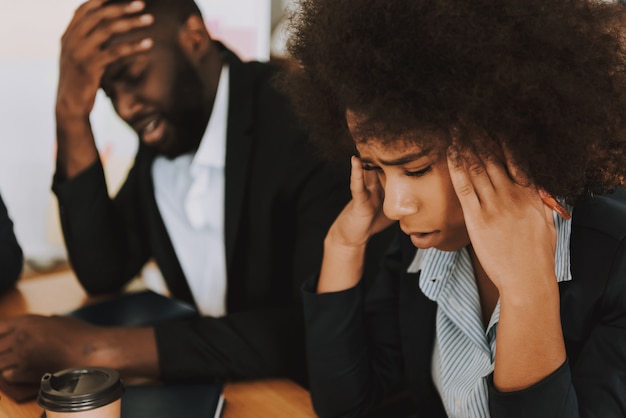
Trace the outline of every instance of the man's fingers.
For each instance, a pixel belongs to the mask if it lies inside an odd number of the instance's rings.
[[[89,0],[80,5],[75,11],[72,19],[66,29],[66,33],[73,31],[78,24],[83,21],[86,16],[93,11],[101,7],[107,0]]]
[[[106,56],[106,65],[125,57],[143,52],[149,50],[153,45],[153,40],[150,38],[144,38],[137,42],[121,44],[114,47],[109,48],[104,55]]]
[[[11,334],[15,329],[15,327],[11,324],[6,322],[2,322],[1,324],[0,322],[0,342],[1,340],[1,339],[9,334]]]
[[[100,74],[104,73],[107,66],[125,57],[147,51],[153,46],[153,40],[150,38],[144,38],[136,42],[120,44],[99,52],[98,55],[87,61],[90,62],[89,67],[98,69]]]
[[[99,7],[91,7],[83,14],[80,17],[76,16],[69,25],[62,37],[63,45],[73,40],[80,41],[80,44],[89,43],[92,38],[100,42],[95,45],[90,45],[90,48],[99,47],[114,35],[127,32],[133,29],[149,25],[153,22],[152,16],[148,14],[137,15],[145,6],[144,2],[136,1],[131,3],[109,4]]]
[[[112,38],[113,36],[129,32],[133,30],[151,25],[154,21],[153,16],[148,14],[127,18],[121,18],[111,22],[104,27],[94,31],[78,45],[77,45],[72,53],[72,59],[77,62],[83,62],[89,60],[90,57],[102,54],[103,48]],[[134,52],[143,50],[150,46],[141,40],[139,41],[124,43],[104,49],[108,54],[109,60],[119,58]],[[126,47],[122,46],[129,45]]]
[[[119,34],[131,31],[131,30],[148,26],[154,22],[154,17],[150,14],[146,13],[144,14],[138,15],[126,18],[121,18],[113,20],[108,24],[107,31],[111,34]]]
[[[0,371],[10,368],[15,367],[17,363],[17,357],[13,345],[13,339],[3,339],[0,343]]]
[[[14,369],[17,365],[18,361],[13,351],[12,351],[4,353],[1,357],[0,355],[0,371],[2,371],[4,376],[5,371]]]
[[[6,369],[2,372],[2,376],[7,382],[15,384],[20,384],[37,383],[45,372],[45,371],[25,369],[16,365]]]
[[[89,36],[90,41],[99,47],[106,46],[107,43],[116,35],[124,34],[133,30],[145,27],[151,25],[154,21],[154,17],[150,14],[144,14],[135,16],[115,19],[102,24],[98,29],[94,30]]]

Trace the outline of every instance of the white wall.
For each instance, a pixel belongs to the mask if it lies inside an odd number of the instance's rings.
[[[60,38],[75,9],[83,1],[75,0],[0,0],[0,191],[15,225],[15,231],[27,258],[40,263],[66,256],[58,225],[56,201],[50,190],[54,166],[55,142],[53,113],[58,71],[57,64]],[[265,60],[269,57],[272,11],[271,0],[197,0],[212,35],[222,40],[244,58]],[[123,179],[137,145],[136,137],[114,114],[108,100],[102,94],[97,98],[92,120],[98,147],[106,156],[105,167],[113,193]]]

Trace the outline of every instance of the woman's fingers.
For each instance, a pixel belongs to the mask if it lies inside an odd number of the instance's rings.
[[[350,188],[353,198],[360,198],[364,192],[365,193],[366,189],[364,181],[364,172],[361,161],[358,157],[352,155],[351,160],[351,171]]]
[[[491,139],[488,135],[475,127],[473,131],[474,139],[472,145],[459,146],[459,129],[451,130],[452,144],[448,151],[448,161],[453,184],[457,193],[467,206],[472,202],[468,199],[477,200],[481,206],[487,206],[491,203],[499,205],[498,200],[514,201],[518,199],[521,189],[527,189],[531,182],[521,169],[515,164],[511,152],[503,145]]]
[[[372,196],[373,193],[378,193],[380,186],[377,174],[372,171],[363,170],[363,165],[360,159],[356,156],[351,156],[351,179],[350,186],[353,199],[362,202],[369,200]]]
[[[528,177],[521,168],[517,165],[513,159],[513,155],[506,145],[507,144],[499,144],[497,154],[495,153],[489,154],[486,158],[490,160],[491,174],[493,183],[496,188],[508,188],[513,183],[522,186],[530,186],[531,183]]]
[[[456,145],[454,143],[448,147],[447,153],[448,167],[453,187],[464,211],[465,212],[480,210],[481,202],[474,186],[474,182],[468,170],[467,164],[464,160],[464,156],[459,151]],[[474,177],[479,173],[475,172]],[[476,166],[475,170],[480,170]]]

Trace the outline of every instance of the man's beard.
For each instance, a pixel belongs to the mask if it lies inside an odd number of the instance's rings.
[[[210,107],[212,102],[207,103],[205,96],[205,87],[195,70],[184,56],[179,54],[174,86],[171,89],[173,98],[170,110],[165,116],[172,129],[172,134],[176,137],[169,148],[161,151],[166,157],[171,158],[197,150],[206,129],[210,115]]]

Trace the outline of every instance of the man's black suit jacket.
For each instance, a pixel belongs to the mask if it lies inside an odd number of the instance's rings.
[[[349,167],[331,166],[320,159],[299,127],[287,101],[271,84],[276,70],[268,64],[256,62],[244,63],[228,50],[223,50],[230,69],[230,79],[225,172],[225,243],[227,263],[227,316],[218,319],[209,317],[156,325],[158,352],[163,378],[167,380],[188,380],[212,378],[223,380],[275,376],[287,376],[302,381],[305,372],[303,326],[299,288],[306,277],[319,268],[324,237],[329,226],[349,199]],[[58,198],[63,232],[71,264],[85,289],[93,294],[117,291],[138,273],[147,260],[154,257],[173,296],[193,304],[193,298],[155,202],[150,168],[155,155],[150,149],[140,146],[133,166],[119,192],[112,201],[108,195],[102,167],[98,162],[68,182],[56,176],[53,189]]]
[[[398,386],[408,388],[415,402],[415,410],[420,418],[437,418],[446,416],[431,377],[431,361],[435,330],[436,305],[419,290],[419,273],[406,273],[417,251],[412,245],[409,238],[398,229],[398,238],[386,256],[379,276],[367,295],[362,285],[340,292],[317,295],[315,279],[308,280],[303,288],[305,314],[307,326],[307,348],[311,380],[310,387],[316,412],[322,417],[360,417]],[[561,319],[568,360],[554,373],[532,387],[518,392],[497,393],[490,382],[490,409],[492,418],[591,417],[613,418],[626,417],[626,190],[618,190],[614,194],[596,197],[582,202],[574,208],[570,243],[572,280],[560,283]]]
[[[21,247],[18,242],[13,229],[13,223],[10,218],[6,206],[0,196],[0,291],[6,290],[15,285],[22,271],[23,263],[23,253]]]

